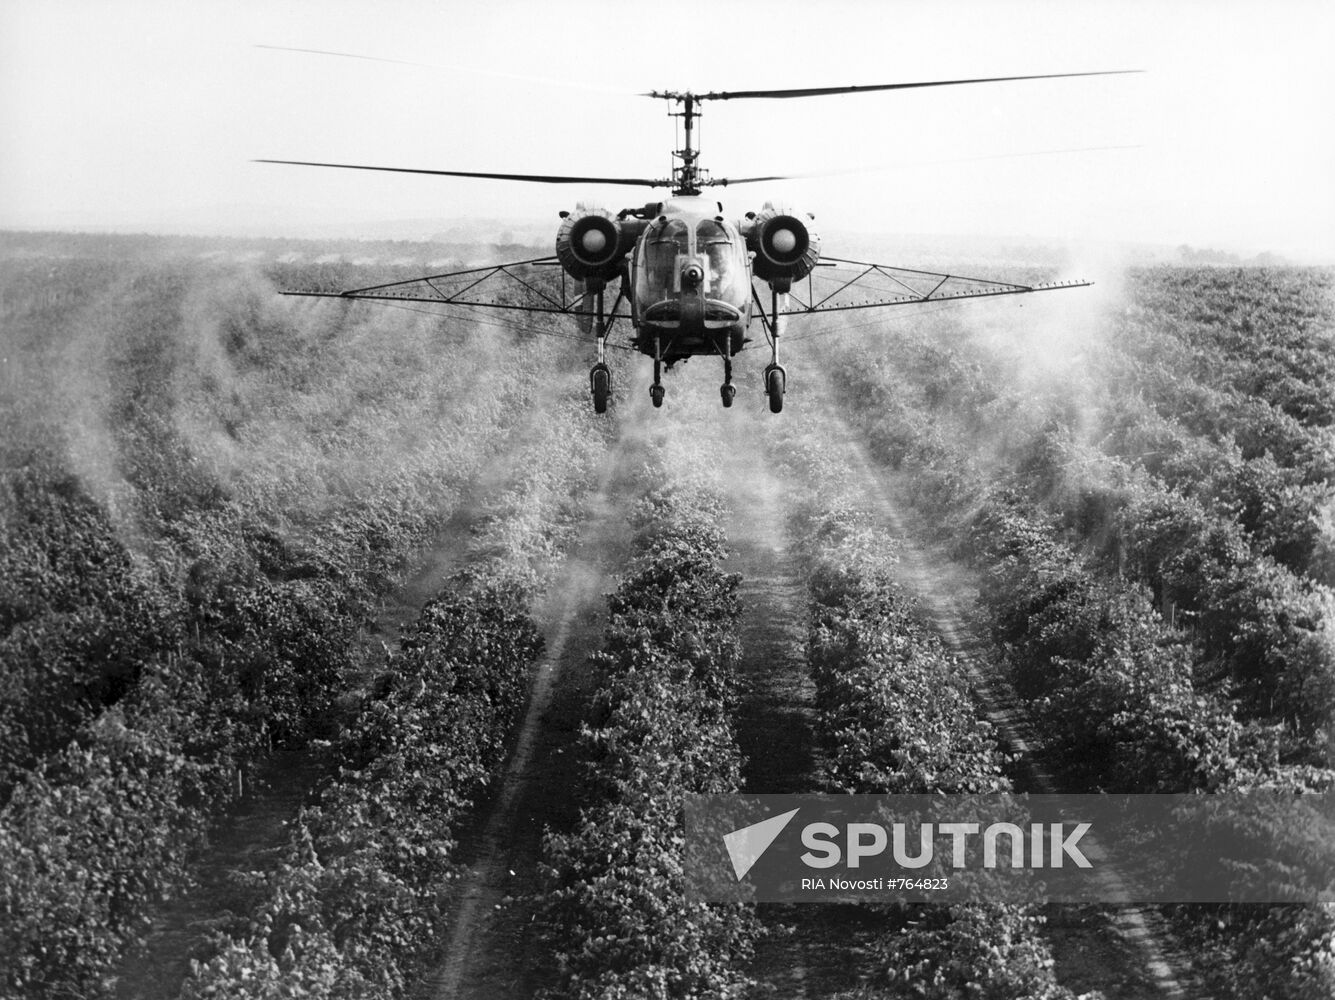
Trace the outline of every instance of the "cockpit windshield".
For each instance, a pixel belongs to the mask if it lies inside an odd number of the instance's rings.
[[[663,290],[673,289],[678,255],[689,254],[689,227],[680,218],[654,224],[646,235],[646,277],[651,288]]]
[[[728,230],[716,220],[705,219],[699,223],[696,230],[698,251],[708,260],[708,293],[710,298],[731,299],[734,284],[736,280],[732,242]]]

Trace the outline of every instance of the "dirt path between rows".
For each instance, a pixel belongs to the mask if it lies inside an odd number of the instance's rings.
[[[905,500],[906,478],[876,464],[850,431],[849,458],[885,526],[901,541],[897,577],[919,599],[921,612],[941,637],[948,650],[966,664],[998,740],[1015,761],[1008,770],[1017,791],[1050,794],[1061,790],[1039,753],[1035,725],[1007,682],[992,667],[991,643],[985,626],[972,611],[978,592],[977,573],[953,558],[934,530]],[[1109,1000],[1183,1000],[1189,995],[1186,958],[1166,952],[1162,943],[1167,938],[1160,919],[1152,910],[1135,906],[1051,905],[1044,910],[1048,921],[1045,934],[1054,953],[1058,981],[1077,993],[1098,989]]]
[[[462,833],[458,855],[465,867],[457,884],[442,954],[411,993],[421,1000],[504,1000],[532,996],[541,983],[533,918],[544,830],[570,828],[577,818],[577,805],[571,792],[581,784],[581,766],[577,746],[579,728],[595,683],[586,660],[600,645],[607,611],[605,597],[630,545],[625,501],[630,489],[624,479],[626,445],[621,444],[606,457],[598,485],[584,501],[585,513],[579,536],[554,575],[543,607],[536,613],[545,630],[546,648],[534,674],[528,705],[513,742],[506,768],[488,801],[480,804],[472,828]]]
[[[819,791],[821,752],[815,733],[815,690],[806,661],[808,599],[801,563],[788,538],[791,486],[776,479],[766,467],[762,442],[766,433],[785,433],[782,427],[760,426],[770,414],[741,415],[726,453],[731,514],[726,527],[731,551],[727,569],[741,574],[742,627],[741,702],[735,717],[739,746],[746,759],[743,775],[745,791],[753,793],[798,793]],[[768,933],[759,944],[749,973],[758,981],[757,995],[797,999],[831,996],[857,987],[864,962],[858,955],[875,937],[881,921],[862,907],[846,905],[761,905],[756,910]]]
[[[162,903],[153,911],[145,948],[127,956],[117,973],[115,995],[122,1000],[170,1000],[177,996],[190,971],[190,959],[206,959],[213,951],[206,940],[211,932],[250,912],[257,901],[256,891],[241,884],[237,873],[267,873],[275,867],[288,840],[288,824],[302,805],[310,803],[330,766],[321,751],[305,748],[297,750],[280,750],[259,762],[243,798],[210,829],[207,843],[190,861],[193,885],[181,895]],[[401,628],[414,620],[423,605],[438,593],[444,581],[466,559],[473,528],[480,514],[477,484],[459,500],[455,511],[428,548],[419,553],[415,571],[378,609],[371,629],[359,639],[367,653],[362,659],[369,665],[379,662],[378,646],[397,647]]]
[[[190,970],[190,959],[205,959],[211,952],[206,937],[236,916],[245,916],[257,901],[255,891],[242,885],[236,874],[272,871],[288,841],[288,822],[304,804],[309,804],[330,766],[319,750],[307,749],[278,750],[260,762],[244,797],[211,829],[207,843],[191,862],[192,885],[185,893],[161,904],[154,913],[145,949],[128,957],[118,971],[116,994],[122,1000],[168,1000],[177,996]],[[436,594],[465,551],[472,518],[461,512],[423,558],[422,566],[401,591],[390,598],[377,616],[376,631],[364,637],[367,645],[397,646],[399,626],[413,619],[424,602]]]
[[[190,971],[190,959],[205,959],[211,951],[206,940],[208,933],[234,917],[248,913],[255,901],[255,891],[239,884],[234,873],[271,870],[288,838],[287,822],[306,801],[326,767],[320,756],[304,750],[276,752],[260,763],[253,788],[211,833],[208,845],[192,863],[193,886],[187,892],[160,905],[155,912],[146,950],[129,957],[119,970],[115,994],[123,1000],[169,1000],[176,997]]]

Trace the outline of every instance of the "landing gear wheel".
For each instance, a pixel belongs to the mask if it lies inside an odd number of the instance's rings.
[[[724,381],[720,388],[722,404],[726,409],[731,407],[735,397],[735,388],[733,384],[733,371],[731,358],[725,355],[723,359],[724,365]]]
[[[611,392],[611,372],[606,364],[598,363],[592,369],[590,375],[590,383],[595,413],[602,414],[606,412]]]
[[[651,386],[650,392],[653,405],[656,408],[661,408],[665,394],[665,389],[661,384]]]
[[[771,365],[766,368],[764,375],[765,391],[768,398],[769,408],[772,413],[782,412],[784,392],[786,387],[786,372],[780,365]]]

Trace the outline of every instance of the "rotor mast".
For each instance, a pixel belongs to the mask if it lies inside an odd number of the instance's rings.
[[[694,95],[688,92],[684,95],[682,116],[684,120],[684,133],[685,141],[683,149],[678,153],[682,161],[681,167],[675,173],[676,186],[673,193],[677,195],[700,195],[700,188],[695,161],[698,155],[692,144],[693,121],[701,113],[695,110],[696,100]]]
[[[683,119],[684,141],[683,149],[674,150],[673,156],[681,162],[673,166],[673,196],[699,196],[704,185],[710,183],[702,174],[696,163],[699,153],[693,142],[695,120],[703,114],[697,109],[704,96],[688,92],[655,92],[648,95],[676,102],[682,106],[681,112],[669,112],[670,116]]]
[[[1137,73],[1141,70],[1117,70],[924,81],[882,84],[733,91],[712,91],[705,93],[666,91],[651,91],[641,95],[666,100],[682,105],[681,112],[669,112],[670,116],[684,118],[685,146],[672,154],[682,162],[672,168],[673,194],[679,196],[698,196],[704,186],[724,186],[728,184],[790,179],[782,176],[720,179],[709,178],[697,166],[698,151],[693,144],[694,120],[702,115],[697,107],[705,100],[759,99],[786,99],[936,87]]]

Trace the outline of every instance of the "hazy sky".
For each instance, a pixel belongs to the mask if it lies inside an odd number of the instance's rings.
[[[666,176],[675,132],[664,103],[633,95],[654,88],[697,90],[838,85],[1114,69],[1144,69],[1144,75],[1011,83],[795,100],[715,103],[704,108],[702,164],[717,176],[879,170],[718,191],[730,215],[782,198],[814,212],[825,230],[1026,235],[1209,246],[1335,260],[1335,54],[1335,4],[1327,0],[1100,2],[695,2],[469,2],[0,0],[0,226],[232,229],[263,226],[299,235],[315,224],[472,215],[544,222],[582,198],[617,208],[657,198],[630,188],[570,188],[251,164],[253,156],[435,168],[643,176]],[[325,49],[430,64],[440,69],[265,50],[259,44]],[[1090,152],[1044,151],[1127,146]]]

